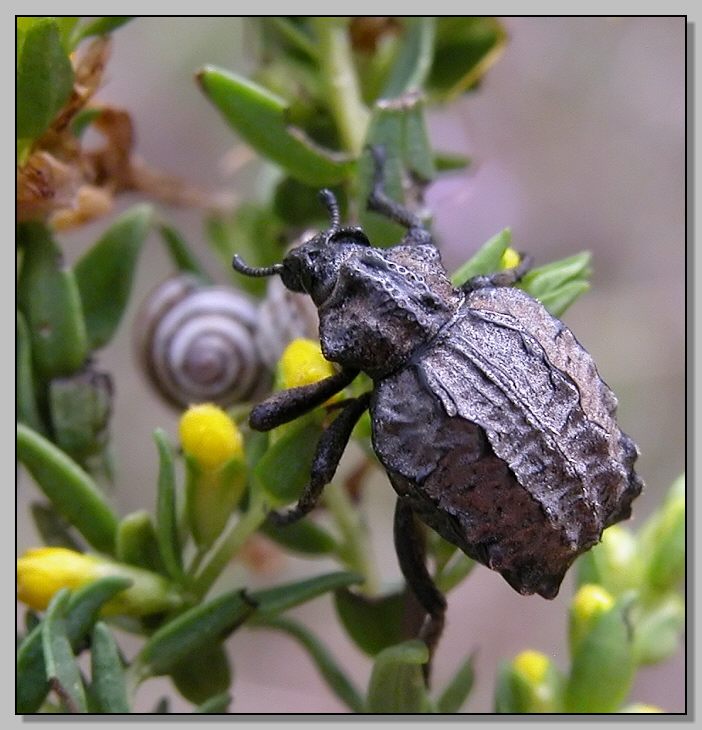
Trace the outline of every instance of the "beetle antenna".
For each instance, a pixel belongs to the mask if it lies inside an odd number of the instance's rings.
[[[252,267],[246,264],[238,254],[233,255],[232,267],[238,272],[247,276],[254,277],[265,277],[280,274],[283,269],[283,265],[279,263],[266,267]]]
[[[340,213],[338,203],[334,193],[330,190],[325,188],[320,191],[319,198],[326,207],[330,215],[330,231],[333,233],[338,231],[340,224]]]

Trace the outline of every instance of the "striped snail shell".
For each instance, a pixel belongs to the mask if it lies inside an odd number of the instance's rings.
[[[295,339],[301,337],[318,340],[319,321],[316,307],[308,295],[289,291],[283,284],[279,277],[271,277],[268,284],[265,298],[259,307],[259,325],[256,335],[256,341],[262,360],[269,368],[274,369],[288,343]]]
[[[230,287],[204,285],[196,276],[181,274],[168,279],[156,288],[145,304],[138,320],[138,349],[144,371],[154,387],[171,404],[181,407],[200,402],[212,402],[224,406],[250,400],[270,386],[270,375],[262,364],[255,341],[257,322],[257,308],[244,294]]]

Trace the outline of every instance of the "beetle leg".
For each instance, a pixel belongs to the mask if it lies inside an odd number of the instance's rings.
[[[480,275],[470,278],[460,287],[463,291],[468,292],[481,288],[488,287],[505,287],[512,286],[521,280],[524,276],[532,267],[532,257],[526,254],[520,253],[520,262],[516,267],[507,269],[487,275]]]
[[[437,588],[426,567],[426,549],[424,540],[409,502],[401,498],[397,500],[394,519],[394,541],[401,571],[407,583],[421,605],[428,614],[420,630],[418,638],[424,641],[429,650],[429,660],[424,667],[425,680],[429,677],[432,656],[443,630],[447,605],[445,597]]]
[[[321,405],[331,397],[351,383],[358,374],[359,370],[345,369],[336,374],[308,385],[292,388],[276,393],[252,409],[249,419],[249,424],[254,430],[267,431],[295,419]]]
[[[390,198],[385,191],[384,170],[386,159],[384,147],[378,145],[374,145],[369,148],[374,164],[374,170],[372,188],[367,203],[367,208],[385,216],[408,229],[408,232],[401,242],[404,244],[422,244],[431,242],[431,237],[421,219],[404,206]]]
[[[273,523],[279,526],[290,524],[300,519],[315,507],[324,488],[332,479],[357,421],[368,407],[371,393],[368,392],[349,402],[320,437],[311,469],[310,482],[305,488],[296,505],[284,512],[271,512],[269,516]]]

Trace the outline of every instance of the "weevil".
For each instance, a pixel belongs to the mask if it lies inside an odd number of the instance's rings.
[[[616,424],[617,398],[599,375],[594,362],[568,328],[528,294],[514,286],[525,273],[526,265],[471,279],[458,288],[452,285],[428,230],[413,212],[391,199],[384,190],[385,151],[373,146],[374,177],[367,207],[402,225],[407,232],[398,244],[385,250],[373,247],[361,227],[341,227],[338,204],[330,190],[319,193],[330,214],[330,227],[292,251],[280,263],[264,268],[249,267],[236,255],[233,268],[249,276],[280,276],[287,289],[309,294],[319,311],[321,349],[326,359],[340,366],[336,374],[316,383],[276,393],[252,409],[249,422],[255,430],[269,430],[320,406],[364,372],[372,379],[373,389],[345,403],[319,440],[308,485],[292,508],[275,516],[279,525],[294,522],[313,509],[325,485],[331,480],[358,419],[369,408],[373,447],[397,494],[393,536],[402,574],[427,614],[419,636],[433,649],[443,629],[446,601],[429,576],[417,517],[475,560],[500,573],[517,592],[554,598],[573,559],[598,542],[604,528],[630,516],[631,504],[644,485],[633,468],[639,449]]]

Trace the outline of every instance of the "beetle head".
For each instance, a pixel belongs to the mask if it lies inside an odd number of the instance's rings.
[[[330,213],[330,227],[316,235],[303,244],[290,251],[280,264],[262,268],[249,267],[238,256],[234,256],[233,267],[242,274],[253,276],[267,276],[278,274],[287,288],[292,291],[306,293],[310,295],[317,306],[321,305],[331,293],[336,283],[340,266],[346,258],[360,246],[365,247],[370,246],[370,242],[360,227],[341,227],[338,203],[332,192],[325,189],[320,192],[320,197]]]

